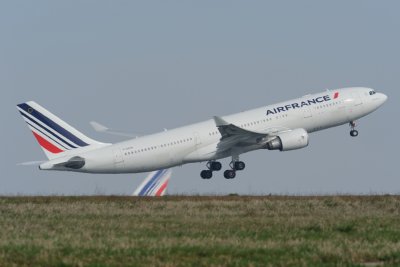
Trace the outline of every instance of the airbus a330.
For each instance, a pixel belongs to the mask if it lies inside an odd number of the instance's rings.
[[[32,100],[16,106],[49,160],[38,165],[41,170],[52,170],[91,173],[138,173],[170,168],[175,166],[198,162],[206,162],[206,168],[201,171],[201,177],[206,180],[212,177],[213,173],[222,170],[222,165],[219,160],[230,156],[231,160],[228,168],[224,172],[224,177],[228,179],[234,178],[237,172],[245,169],[245,163],[238,158],[241,154],[260,149],[286,151],[304,148],[308,146],[310,133],[345,124],[349,124],[351,129],[349,134],[353,137],[358,136],[355,121],[378,109],[387,99],[386,95],[376,92],[372,89],[361,87],[353,87],[334,90],[329,90],[319,93],[227,116],[216,116],[208,120],[174,129],[140,137],[113,144],[99,142],[88,137],[71,126]]]

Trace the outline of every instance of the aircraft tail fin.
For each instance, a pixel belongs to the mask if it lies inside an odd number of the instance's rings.
[[[163,196],[166,192],[166,188],[167,190],[168,183],[172,174],[172,170],[170,169],[164,169],[156,171],[150,173],[139,186],[132,195],[135,196]]]
[[[98,144],[103,144],[88,137],[41,106],[33,101],[23,103],[19,104],[18,103],[17,108],[20,113],[48,158],[49,160],[59,157],[64,152],[82,147]]]

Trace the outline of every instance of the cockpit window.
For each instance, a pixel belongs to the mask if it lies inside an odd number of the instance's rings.
[[[369,95],[373,95],[377,93],[374,91],[369,91]]]

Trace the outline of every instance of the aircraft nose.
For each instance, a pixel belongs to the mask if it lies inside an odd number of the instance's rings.
[[[382,93],[378,93],[379,95],[379,99],[380,105],[381,105],[386,102],[388,97],[384,94]]]
[[[383,94],[382,93],[383,101],[384,102],[386,102],[388,98],[387,95]]]

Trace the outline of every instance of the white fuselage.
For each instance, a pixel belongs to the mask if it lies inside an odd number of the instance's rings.
[[[265,148],[265,144],[244,146],[238,151],[225,150],[222,154],[218,152],[217,146],[221,139],[221,135],[213,119],[202,122],[126,141],[87,151],[76,151],[75,155],[85,158],[85,166],[77,171],[92,173],[134,173],[151,171],[196,162],[215,160],[239,154],[258,149]],[[300,98],[223,117],[224,120],[248,131],[275,133],[301,128],[309,133],[348,123],[364,116],[374,111],[384,103],[387,97],[379,92],[370,96],[369,92],[373,89],[358,87],[333,90],[328,90],[320,93],[304,96]],[[54,169],[50,166],[55,163],[51,161],[41,165],[41,169]],[[56,159],[61,162],[66,159]]]

